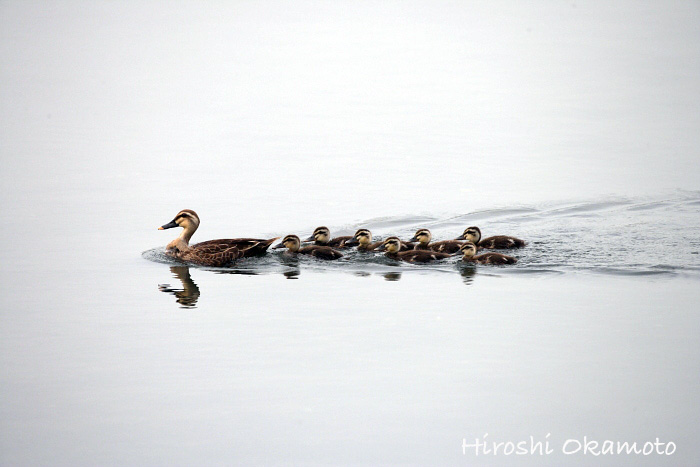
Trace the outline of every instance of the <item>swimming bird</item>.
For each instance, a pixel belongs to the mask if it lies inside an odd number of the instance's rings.
[[[448,258],[452,255],[446,253],[431,251],[433,250],[418,250],[400,251],[401,245],[401,240],[397,237],[389,237],[376,249],[380,251],[386,251],[386,256],[392,259],[400,260],[413,263],[424,263]]]
[[[166,254],[180,260],[201,265],[219,267],[224,266],[239,258],[262,255],[267,249],[278,237],[271,239],[258,239],[246,238],[210,240],[193,245],[189,245],[190,240],[200,224],[200,219],[194,210],[184,209],[179,212],[172,221],[158,228],[163,230],[182,226],[183,230],[179,236],[168,244],[166,248]]]
[[[432,238],[431,233],[428,229],[419,229],[410,241],[413,242],[417,242],[414,247],[414,250],[429,250],[451,254],[457,252],[464,242],[456,240],[447,240],[430,243]]]
[[[515,237],[502,235],[488,237],[481,240],[481,232],[479,228],[475,226],[472,226],[465,229],[462,235],[455,240],[464,240],[472,242],[479,247],[489,249],[506,249],[522,247],[526,245],[526,242]]]
[[[308,255],[327,260],[333,260],[341,258],[343,255],[339,252],[328,246],[312,245],[301,247],[301,242],[298,236],[294,235],[286,235],[281,243],[275,246],[274,249],[288,248],[289,252]]]
[[[475,262],[481,264],[495,264],[499,265],[504,264],[516,264],[517,259],[513,257],[494,252],[490,252],[479,255],[476,255],[477,248],[475,244],[471,242],[466,242],[460,249],[460,251],[463,255],[462,260],[464,261]]]
[[[309,242],[313,241],[315,245],[326,246],[332,247],[341,248],[345,247],[344,243],[352,238],[352,236],[344,236],[336,237],[331,239],[330,230],[326,226],[321,226],[316,228],[311,236],[304,241]]]
[[[372,243],[372,236],[371,232],[367,229],[359,229],[350,240],[345,241],[344,245],[352,247],[353,246],[357,246],[357,251],[373,251],[383,243],[381,241]]]

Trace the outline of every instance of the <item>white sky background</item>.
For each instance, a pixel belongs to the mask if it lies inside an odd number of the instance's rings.
[[[317,208],[332,212],[340,220],[410,212],[464,212],[474,208],[619,195],[641,195],[700,188],[700,5],[696,2],[488,2],[59,2],[3,2],[0,6],[0,131],[4,198],[20,192],[100,192],[109,198],[128,196],[151,200],[157,212],[233,199],[256,212],[262,204],[273,217],[284,219],[283,209],[276,213],[275,202],[292,195],[300,209],[289,217]]]

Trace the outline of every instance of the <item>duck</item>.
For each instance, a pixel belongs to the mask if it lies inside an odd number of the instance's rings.
[[[456,240],[447,240],[430,243],[432,238],[431,233],[428,229],[419,229],[410,241],[411,242],[417,242],[414,246],[414,250],[429,250],[452,254],[457,252],[464,242]]]
[[[401,247],[401,241],[398,237],[392,236],[383,241],[381,245],[376,249],[380,251],[386,251],[386,256],[392,259],[405,261],[412,263],[425,263],[437,260],[448,259],[451,255],[446,253],[429,250],[418,250],[400,251]]]
[[[516,237],[501,235],[488,237],[483,239],[481,237],[481,232],[479,228],[475,226],[471,226],[466,228],[461,236],[457,237],[457,240],[465,240],[473,243],[480,248],[493,249],[506,249],[517,248],[525,246],[526,242]]]
[[[357,246],[357,250],[366,252],[373,251],[380,246],[384,242],[372,242],[372,236],[371,232],[367,229],[358,229],[352,238],[344,242],[344,246]]]
[[[183,230],[179,236],[168,244],[166,248],[166,255],[187,262],[205,266],[222,267],[239,258],[264,255],[268,248],[278,237],[270,239],[263,239],[243,238],[210,240],[193,245],[189,245],[190,240],[200,224],[200,219],[195,211],[188,209],[183,209],[176,215],[172,221],[159,227],[158,231],[182,226]]]
[[[335,260],[343,257],[343,254],[336,250],[328,246],[316,245],[310,245],[301,247],[301,242],[299,237],[295,235],[288,235],[283,238],[280,244],[279,244],[272,248],[276,249],[287,248],[290,253],[297,254],[301,254],[313,256],[320,259],[329,260]]]
[[[490,252],[479,255],[476,255],[477,249],[476,245],[472,242],[466,242],[460,249],[460,251],[463,256],[461,261],[475,262],[481,264],[492,264],[497,265],[510,264],[514,264],[518,261],[516,258],[499,253],[494,252]]]
[[[321,246],[325,246],[337,248],[345,248],[345,242],[353,238],[352,236],[344,236],[336,237],[331,239],[330,230],[324,226],[320,226],[315,229],[310,237],[305,240],[307,242],[314,242],[315,245]]]

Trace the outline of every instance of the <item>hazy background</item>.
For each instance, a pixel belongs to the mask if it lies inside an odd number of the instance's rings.
[[[698,463],[698,276],[504,275],[481,268],[475,277],[409,269],[398,282],[371,273],[366,280],[303,263],[298,281],[288,281],[274,268],[260,276],[222,275],[191,269],[202,295],[195,310],[181,310],[172,296],[157,291],[161,282],[180,287],[167,265],[146,261],[140,253],[170,241],[173,231],[155,231],[183,208],[196,209],[203,221],[194,241],[220,237],[306,234],[322,223],[341,233],[373,219],[381,234],[407,233],[424,219],[445,237],[462,232],[461,222],[480,222],[485,231],[522,235],[533,243],[519,254],[523,271],[532,263],[596,269],[613,268],[697,268],[700,173],[700,3],[692,1],[480,2],[76,2],[14,2],[0,1],[0,196],[3,218],[0,240],[3,303],[0,309],[0,462],[15,465],[362,463],[465,464],[460,440],[488,432],[495,438],[537,436],[675,440],[680,448],[668,465]],[[659,463],[660,459],[612,458],[609,465]],[[513,207],[535,215],[498,221]],[[540,463],[540,458],[516,458],[517,465]],[[495,216],[468,214],[493,209]]]

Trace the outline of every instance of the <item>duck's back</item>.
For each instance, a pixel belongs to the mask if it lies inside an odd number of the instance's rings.
[[[445,253],[437,252],[430,250],[412,250],[408,251],[396,253],[397,258],[407,262],[416,263],[424,263],[448,258],[452,255]]]
[[[221,267],[226,266],[244,255],[235,245],[223,242],[210,241],[205,245],[198,244],[177,256],[182,260],[193,263],[206,266]]]
[[[339,252],[328,246],[310,245],[312,246],[306,246],[299,249],[297,253],[313,256],[321,259],[332,260],[338,259],[342,257],[342,253]]]
[[[478,246],[483,248],[492,249],[502,249],[517,248],[525,246],[526,242],[520,239],[510,236],[500,235],[498,236],[494,236],[483,239],[479,242]]]
[[[450,254],[455,253],[460,250],[460,247],[466,242],[455,240],[443,240],[445,241],[434,242],[429,245],[432,250],[437,252],[448,253]]]
[[[485,253],[481,255],[474,256],[472,260],[479,263],[484,264],[514,264],[518,261],[516,258],[498,253],[492,252],[490,253]]]
[[[215,245],[219,248],[231,247],[235,247],[241,252],[241,256],[247,257],[260,255],[264,254],[276,238],[270,239],[238,238],[236,239],[221,239],[205,241],[192,246],[193,249],[203,248]]]

